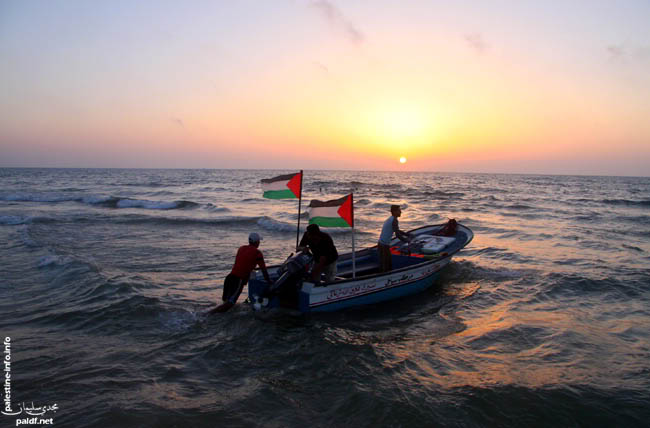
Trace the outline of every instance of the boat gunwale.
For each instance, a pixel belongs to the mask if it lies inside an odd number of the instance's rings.
[[[313,288],[325,288],[336,285],[345,284],[354,281],[364,280],[379,277],[391,275],[423,266],[429,264],[433,264],[452,257],[463,249],[473,240],[474,234],[469,228],[459,223],[458,227],[463,228],[468,238],[464,244],[460,246],[452,252],[450,252],[445,256],[424,261],[386,272],[382,272],[366,275],[358,276],[351,278],[347,278],[317,285],[310,281],[304,281],[305,284],[313,284]],[[427,225],[407,231],[408,234],[420,230],[428,228],[443,227],[445,223],[441,224],[435,225]],[[357,254],[364,251],[369,251],[377,248],[377,244],[373,246],[364,248],[356,251]],[[270,266],[269,269],[277,269],[283,265],[281,264],[278,265]],[[352,252],[344,253],[343,256],[351,256]]]

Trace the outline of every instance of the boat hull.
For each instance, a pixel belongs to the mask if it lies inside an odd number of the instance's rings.
[[[376,276],[365,279],[352,280],[348,282],[337,283],[323,287],[315,287],[310,283],[305,283],[299,294],[299,311],[304,312],[318,312],[335,311],[351,307],[379,303],[396,299],[421,292],[431,287],[439,275],[440,271],[451,261],[450,257],[440,261],[403,272],[397,272],[387,275]]]
[[[376,247],[367,248],[356,252],[354,259],[351,253],[341,255],[337,263],[338,279],[332,283],[317,286],[305,280],[290,300],[272,297],[266,308],[286,306],[299,310],[304,313],[336,311],[352,307],[380,303],[419,293],[431,287],[439,276],[441,270],[451,262],[452,257],[469,243],[473,238],[473,232],[465,226],[458,224],[458,229],[451,243],[444,248],[444,252],[432,254],[426,253],[411,253],[411,247],[395,239],[391,242],[393,271],[387,272],[379,272],[379,259]],[[437,234],[445,225],[432,225],[409,231],[415,238],[415,242],[419,239],[432,241],[437,238]],[[249,282],[249,295],[254,302],[260,296],[266,295],[270,285],[262,281],[259,274]],[[272,279],[277,276],[279,266],[268,268]],[[254,304],[254,309],[259,309],[258,305]]]

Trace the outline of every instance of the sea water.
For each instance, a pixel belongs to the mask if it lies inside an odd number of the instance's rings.
[[[268,264],[282,263],[295,247],[299,200],[263,200],[259,180],[296,171],[200,170],[0,169],[0,333],[4,342],[5,375],[9,374],[9,409],[18,414],[0,416],[0,426],[16,426],[17,420],[51,419],[55,426],[111,427],[322,426],[327,427],[648,426],[650,419],[650,178],[336,171],[305,171],[300,232],[307,226],[306,206],[311,199],[329,200],[354,192],[356,248],[375,245],[391,203],[403,206],[400,227],[406,230],[454,218],[474,231],[474,241],[453,259],[432,290],[396,301],[337,313],[298,317],[288,314],[261,317],[252,312],[243,292],[238,305],[226,314],[205,318],[204,313],[220,302],[223,280],[232,267],[236,250],[254,230],[262,235],[261,249]],[[341,253],[351,250],[351,229],[328,229]]]

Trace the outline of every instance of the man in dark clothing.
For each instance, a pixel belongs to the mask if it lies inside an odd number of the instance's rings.
[[[259,234],[254,232],[249,235],[249,245],[241,246],[238,250],[232,272],[225,277],[222,299],[224,303],[211,311],[209,313],[224,312],[231,308],[235,304],[243,289],[244,285],[246,285],[252,272],[257,265],[262,271],[265,280],[269,283],[271,282],[268,272],[266,268],[262,252],[258,248],[262,239]]]
[[[298,251],[302,251],[310,249],[314,257],[315,265],[312,270],[311,274],[311,278],[314,283],[319,283],[321,273],[325,273],[325,282],[333,282],[336,275],[336,262],[338,258],[338,253],[332,239],[329,234],[322,232],[317,224],[310,224],[307,228],[299,244]]]

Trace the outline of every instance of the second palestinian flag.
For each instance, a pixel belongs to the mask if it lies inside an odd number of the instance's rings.
[[[327,201],[312,200],[310,204],[309,224],[316,224],[325,227],[354,227],[353,202],[353,194],[348,195],[338,199]]]

